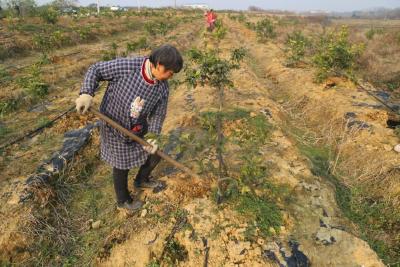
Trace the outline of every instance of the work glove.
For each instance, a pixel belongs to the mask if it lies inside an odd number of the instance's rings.
[[[93,98],[91,95],[87,94],[82,94],[75,100],[77,112],[81,114],[85,114],[87,112],[91,105],[93,100]]]
[[[158,147],[157,140],[153,139],[148,139],[145,141],[151,145],[147,146],[143,146],[143,148],[147,153],[151,154],[155,154],[158,149]]]

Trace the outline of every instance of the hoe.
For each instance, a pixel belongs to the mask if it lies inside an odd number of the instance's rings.
[[[141,138],[137,136],[122,126],[97,110],[93,108],[90,108],[90,111],[98,117],[114,128],[125,134],[128,137],[134,141],[144,146],[149,146],[151,145]],[[165,153],[160,150],[156,150],[156,154],[169,163],[189,175],[195,178],[200,178],[195,172],[178,162]]]

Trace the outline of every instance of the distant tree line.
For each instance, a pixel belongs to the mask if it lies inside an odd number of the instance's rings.
[[[38,6],[35,0],[0,0],[0,18],[8,17],[21,17],[36,16],[40,16],[41,14],[49,9],[52,9],[56,11],[62,11],[67,8],[76,7],[77,3],[77,0],[55,0],[48,4],[42,6]]]
[[[276,14],[294,14],[294,12],[287,11],[283,10],[278,10],[264,9],[260,7],[254,6],[252,6],[252,5],[248,7],[248,11],[255,12],[266,12]]]
[[[368,18],[387,19],[399,19],[400,17],[400,8],[392,9],[378,8],[380,9],[376,9],[367,11],[353,11],[350,15],[354,18]]]
[[[303,12],[298,15],[308,15],[313,16],[320,15],[318,16],[341,17],[364,18],[389,19],[400,19],[400,8],[391,9],[383,8],[375,8],[377,9],[365,10],[361,11],[343,12],[328,12],[322,11],[319,13],[315,12]],[[255,12],[265,12],[279,14],[294,14],[294,12],[287,11],[283,10],[271,10],[251,5],[248,7],[248,11]]]

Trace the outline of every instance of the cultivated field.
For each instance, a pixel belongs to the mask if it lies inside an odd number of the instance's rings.
[[[400,20],[337,19],[243,12],[219,12],[217,26],[213,32],[206,31],[202,10],[155,9],[138,11],[106,12],[99,16],[60,16],[54,21],[41,17],[8,17],[0,20],[0,206],[0,265],[35,266],[329,266],[400,266],[400,157],[393,148],[400,142]],[[129,188],[146,203],[137,215],[125,217],[116,210],[111,167],[100,160],[98,120],[93,114],[79,115],[72,109],[85,73],[90,65],[98,61],[149,54],[152,48],[165,43],[174,44],[184,54],[185,68],[171,80],[168,111],[160,140],[163,150],[198,173],[200,178],[189,177],[162,161],[154,174],[168,185],[164,190],[135,192],[132,185],[135,169],[130,172]],[[108,84],[103,83],[94,99],[97,108]]]

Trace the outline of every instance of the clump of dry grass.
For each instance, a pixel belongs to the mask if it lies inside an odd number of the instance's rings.
[[[359,59],[359,67],[358,71],[363,79],[370,82],[375,85],[381,87],[383,86],[390,89],[389,83],[394,80],[400,81],[400,63],[396,59],[400,57],[400,42],[398,38],[398,31],[391,28],[383,29],[383,33],[378,36],[376,36],[369,40],[365,37],[365,31],[361,28],[355,30],[355,34],[353,34],[353,40],[360,40],[366,44],[365,50]]]
[[[331,172],[339,177],[341,181],[350,186],[357,186],[361,184],[369,186],[371,195],[392,199],[398,199],[396,191],[397,186],[395,185],[383,191],[380,179],[384,176],[399,163],[396,157],[383,149],[383,144],[372,141],[369,137],[369,133],[356,127],[348,127],[349,122],[337,108],[331,108],[324,104],[319,100],[312,100],[305,96],[302,96],[295,100],[289,101],[285,107],[286,112],[296,121],[296,127],[302,129],[303,135],[301,139],[306,142],[312,145],[325,146],[330,149]],[[394,183],[399,180],[395,179]]]
[[[10,251],[14,264],[19,259],[24,260],[24,264],[43,265],[61,264],[62,256],[68,255],[73,248],[72,244],[77,234],[82,226],[82,222],[72,220],[70,211],[67,206],[73,194],[73,188],[70,186],[81,180],[95,166],[98,161],[98,149],[99,139],[96,133],[88,145],[82,153],[74,158],[66,170],[57,176],[52,178],[48,183],[38,183],[34,184],[29,188],[34,197],[25,205],[30,208],[16,216],[15,222],[19,227],[18,231],[24,234],[25,240],[24,244],[20,244],[21,248]],[[36,256],[28,259],[22,258],[20,254],[27,250],[29,246],[30,255]],[[60,257],[55,257],[56,253]]]

